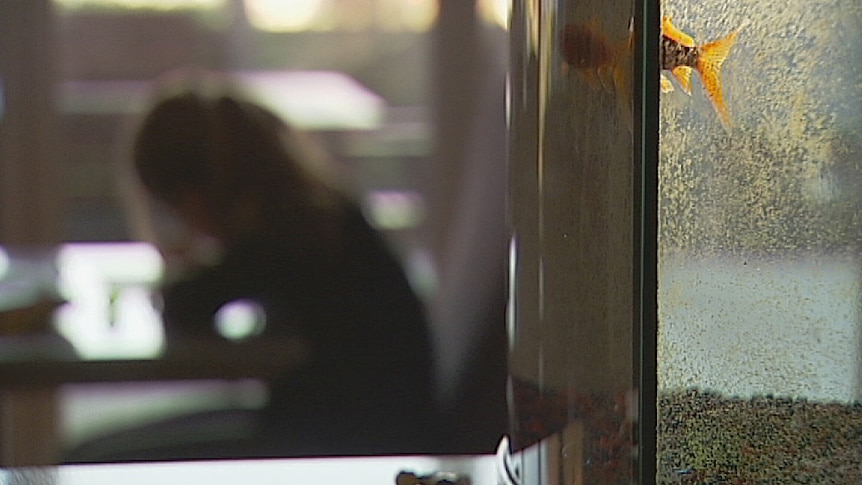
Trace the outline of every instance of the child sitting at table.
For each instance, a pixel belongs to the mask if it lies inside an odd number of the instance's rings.
[[[142,121],[134,145],[134,170],[146,191],[190,228],[217,244],[219,256],[211,262],[186,269],[162,290],[163,312],[168,345],[178,346],[205,339],[222,339],[212,323],[219,310],[234,301],[253,302],[264,314],[265,325],[255,339],[298,338],[309,343],[310,362],[301,369],[289,369],[272,386],[268,406],[256,415],[253,435],[240,438],[242,453],[260,456],[337,455],[431,452],[436,425],[432,383],[433,359],[428,328],[422,304],[383,237],[369,225],[356,202],[320,169],[320,151],[267,108],[224,90],[192,88],[170,93],[154,104]],[[158,450],[148,450],[142,457],[160,456]],[[236,445],[222,448],[236,454]],[[176,448],[176,443],[165,442],[165,448]],[[216,443],[211,452],[221,453]]]

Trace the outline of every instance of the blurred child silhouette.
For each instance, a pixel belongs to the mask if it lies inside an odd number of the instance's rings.
[[[134,171],[148,194],[189,227],[218,244],[219,256],[209,263],[186,268],[162,289],[163,311],[168,346],[180,347],[198,339],[221,339],[212,322],[220,308],[236,300],[252,301],[264,311],[266,325],[256,338],[297,337],[310,343],[310,362],[302,368],[289,370],[271,386],[271,401],[259,415],[256,430],[247,448],[252,455],[347,455],[432,451],[435,423],[432,392],[433,355],[423,306],[383,237],[369,225],[355,200],[319,167],[320,149],[262,105],[249,101],[210,79],[193,87],[174,90],[161,97],[143,118],[134,143]]]

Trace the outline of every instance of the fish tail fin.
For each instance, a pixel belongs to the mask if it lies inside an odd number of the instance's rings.
[[[724,103],[722,93],[721,70],[722,65],[728,56],[738,34],[738,30],[723,38],[706,44],[700,47],[700,51],[697,62],[697,69],[703,82],[704,87],[721,119],[725,127],[729,129],[731,125],[731,118],[727,107]]]

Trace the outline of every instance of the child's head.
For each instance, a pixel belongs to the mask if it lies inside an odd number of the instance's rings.
[[[328,190],[307,168],[306,154],[298,142],[297,134],[273,113],[261,106],[227,93],[209,94],[196,90],[185,90],[162,97],[145,116],[138,131],[133,152],[135,170],[146,189],[155,197],[170,206],[189,226],[217,239],[227,242],[274,227],[290,223],[290,219],[315,221],[308,211],[318,210]]]

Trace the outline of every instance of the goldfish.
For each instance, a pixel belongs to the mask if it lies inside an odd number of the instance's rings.
[[[590,83],[597,80],[606,91],[616,94],[622,105],[629,106],[631,95],[631,55],[634,44],[634,33],[630,25],[628,36],[617,43],[612,43],[593,21],[587,24],[570,23],[564,26],[560,38],[560,49],[566,68],[571,68],[582,74]],[[663,17],[662,22],[660,52],[661,71],[668,70],[685,93],[691,95],[691,74],[693,69],[698,72],[706,92],[725,127],[731,129],[731,119],[729,111],[723,100],[721,77],[721,67],[728,56],[740,29],[721,39],[698,46],[692,37],[677,29],[672,23],[670,17]],[[671,82],[662,74],[660,79],[662,93],[674,90]]]
[[[697,70],[705,90],[719,116],[722,123],[729,130],[731,126],[731,117],[728,109],[723,100],[722,90],[721,69],[722,65],[727,58],[740,30],[738,29],[721,39],[697,46],[692,37],[679,30],[672,24],[671,17],[662,18],[660,57],[661,70],[668,70],[686,94],[691,95],[691,71]],[[669,80],[662,73],[661,80],[661,92],[673,91],[673,87]]]
[[[632,24],[626,37],[616,43],[611,42],[595,22],[585,24],[571,23],[564,26],[560,36],[560,46],[565,68],[571,68],[580,73],[593,85],[597,80],[604,90],[617,96],[621,110],[630,118],[631,114],[631,58],[634,42]]]
[[[618,67],[617,59],[628,45],[620,46],[613,46],[594,23],[586,24],[577,24],[573,23],[565,26],[561,36],[561,46],[563,57],[569,67],[582,71],[591,80],[598,76],[603,86],[609,89],[615,78],[619,78],[622,74]]]

